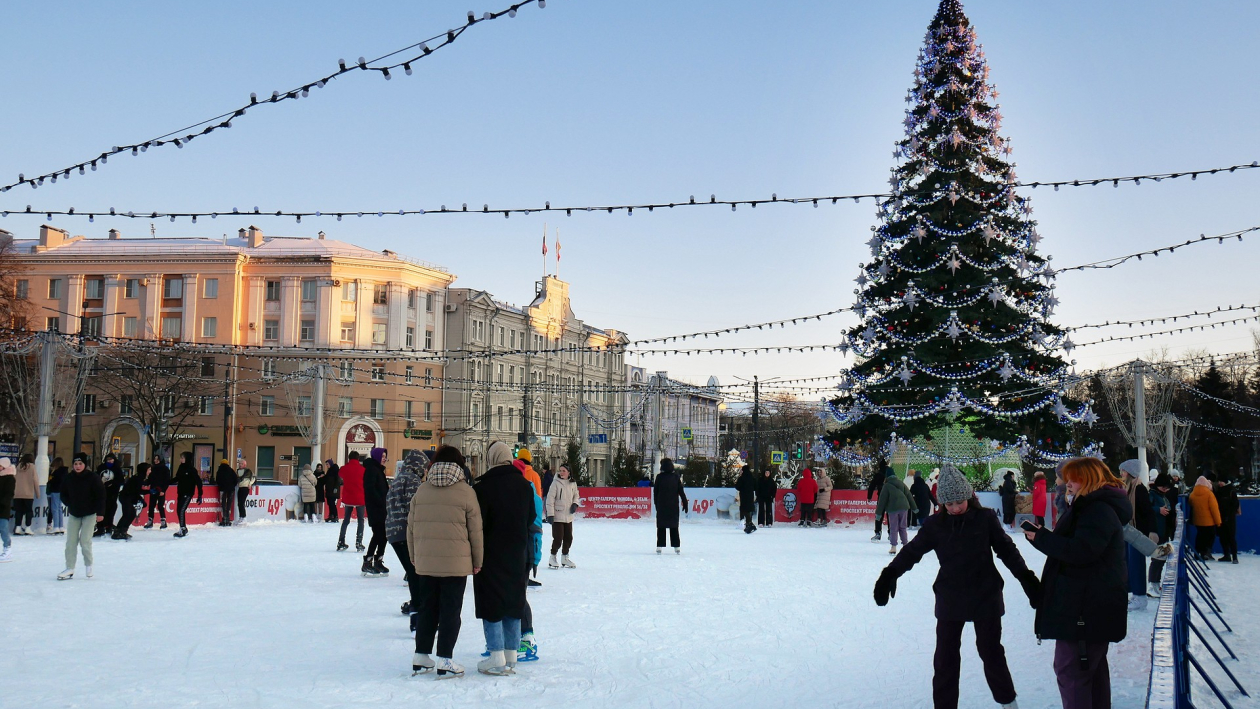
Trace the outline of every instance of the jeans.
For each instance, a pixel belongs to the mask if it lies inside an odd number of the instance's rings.
[[[757,502],[758,508],[758,525],[763,526],[772,525],[774,516],[774,506],[772,501],[768,500],[762,500]]]
[[[680,547],[679,529],[677,526],[667,528],[663,527],[657,527],[657,548],[663,548],[665,545],[667,529],[668,530],[672,548],[676,548]]]
[[[888,535],[890,544],[897,546],[898,535],[902,544],[908,543],[907,521],[909,512],[906,510],[899,511],[891,511],[887,513],[888,521]]]
[[[1136,597],[1146,597],[1146,558],[1131,545],[1126,544],[1127,568],[1127,583],[1129,592]]]
[[[1107,657],[1108,643],[1085,643],[1085,663],[1081,661],[1081,643],[1075,641],[1058,640],[1055,645],[1054,666],[1063,709],[1111,709],[1111,690]]]
[[[505,617],[501,621],[493,622],[483,620],[483,629],[487,649],[491,652],[499,650],[508,650],[515,652],[519,649],[521,632],[521,620],[517,618]]]
[[[934,658],[933,695],[934,709],[952,709],[957,707],[959,695],[959,679],[961,662],[960,647],[965,621],[937,620],[937,642]],[[995,702],[1003,704],[1015,701],[1016,694],[1001,640],[1002,630],[1001,615],[994,616],[973,621],[977,649],[984,666],[985,677]]]
[[[417,628],[415,638],[416,653],[429,654],[433,649],[435,637],[437,641],[437,657],[451,658],[461,627],[461,612],[468,577],[445,577],[417,576],[418,604],[412,606],[417,615]],[[513,648],[519,647],[519,624],[518,620],[517,643]],[[487,629],[487,645],[489,646],[490,635]]]
[[[408,544],[405,540],[390,542],[404,570],[404,577],[408,584],[412,611],[416,613],[420,602],[418,585],[418,578],[415,573],[415,569],[409,554]]]
[[[0,543],[2,543],[3,550],[8,550],[11,546],[12,543],[10,529],[10,519],[5,518],[0,520]]]
[[[236,493],[238,514],[237,519],[239,521],[246,519],[246,502],[250,491],[248,487],[238,487]]]
[[[92,548],[93,534],[96,523],[96,515],[91,515],[79,517],[71,515],[68,519],[65,550],[66,569],[74,569],[77,562],[77,551],[81,548],[85,565],[89,566],[93,565],[93,553]]]
[[[151,492],[149,497],[148,516],[148,521],[151,525],[155,520],[155,515],[160,515],[161,523],[166,524],[165,491],[155,493]]]
[[[61,494],[58,492],[49,493],[49,517],[51,521],[51,527],[54,529],[60,529],[64,526],[63,511],[61,503]]]
[[[15,498],[12,503],[13,512],[15,517],[15,525],[19,527],[32,525],[34,499]]]
[[[344,511],[344,517],[341,524],[339,542],[344,543],[348,525],[352,516],[357,516],[357,521],[356,544],[361,545],[363,536],[365,508],[364,506],[345,506]]]
[[[567,556],[570,550],[573,539],[573,522],[552,522],[552,539],[551,554],[555,555],[558,550],[562,549],[562,553]]]

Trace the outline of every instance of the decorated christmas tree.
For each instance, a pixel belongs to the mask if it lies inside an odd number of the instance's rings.
[[[893,439],[912,445],[943,426],[965,424],[968,431],[996,449],[1016,445],[1028,456],[1068,450],[1072,422],[1092,420],[1092,412],[1064,398],[1068,367],[1059,352],[1071,352],[1072,342],[1050,319],[1058,302],[1053,293],[1054,270],[1036,250],[1040,241],[1029,200],[1016,194],[1016,175],[1009,140],[1000,135],[1002,117],[982,46],[957,0],[942,0],[918,58],[904,122],[907,136],[895,146],[890,198],[879,204],[879,226],[872,228],[869,263],[860,264],[855,311],[863,321],[847,333],[841,347],[852,348],[857,362],[841,381],[841,394],[829,402],[841,427],[829,434],[836,445],[878,449]]]

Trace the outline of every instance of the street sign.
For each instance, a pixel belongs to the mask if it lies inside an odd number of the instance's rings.
[[[781,451],[771,451],[771,465],[783,465],[786,461],[786,456],[785,452]]]
[[[588,443],[593,444],[606,444],[608,441],[608,437],[606,433],[602,433],[598,434],[588,434]]]
[[[114,436],[111,440],[110,448],[112,452],[116,454],[121,451],[121,436]]]
[[[740,451],[739,455],[740,455],[741,460],[747,460],[749,455],[748,451]]]
[[[681,429],[681,436],[682,440],[689,441],[693,440],[693,435],[692,428],[686,427]]]

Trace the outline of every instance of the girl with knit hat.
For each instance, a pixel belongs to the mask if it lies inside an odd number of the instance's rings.
[[[953,465],[944,464],[938,483],[937,498],[944,509],[923,521],[922,528],[883,571],[875,585],[874,595],[877,605],[885,607],[890,597],[895,597],[897,579],[907,572],[929,552],[935,552],[940,566],[933,588],[936,596],[937,641],[934,659],[933,704],[936,709],[957,708],[959,698],[960,650],[963,629],[968,622],[973,624],[977,645],[993,699],[1004,708],[1017,708],[1016,694],[1002,644],[1003,580],[994,563],[995,553],[1019,581],[1031,603],[1041,595],[1040,584],[1035,574],[1028,569],[1018,550],[993,511],[980,505],[969,482]]]

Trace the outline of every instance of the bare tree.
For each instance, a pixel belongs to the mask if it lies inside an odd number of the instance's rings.
[[[214,377],[215,364],[214,357],[176,351],[156,345],[134,343],[121,347],[102,347],[96,372],[88,385],[117,402],[120,414],[131,416],[143,425],[147,437],[155,450],[181,439],[185,430],[190,427],[192,417],[199,415],[202,400],[222,395],[222,382]]]
[[[24,292],[24,284],[20,283],[20,277],[26,270],[25,265],[18,259],[14,240],[12,234],[0,229],[0,329],[21,331],[26,329],[32,308],[28,293]]]

